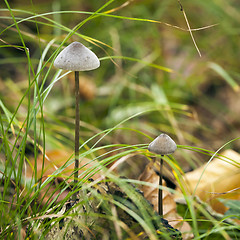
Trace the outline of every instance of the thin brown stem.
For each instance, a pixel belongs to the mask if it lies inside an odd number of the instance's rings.
[[[80,119],[79,102],[80,97],[79,90],[79,71],[75,71],[75,111],[76,109],[75,118],[75,159],[74,176],[74,185],[75,187],[78,181],[78,177],[79,161],[79,137]],[[77,193],[76,191],[73,195],[73,200],[74,202],[77,198]]]
[[[163,217],[163,200],[162,196],[163,196],[162,192],[162,188],[159,188],[158,199],[158,212],[161,217]],[[163,173],[162,175],[163,163],[163,158],[162,160],[163,155],[162,154],[160,161],[160,165],[159,180],[159,186],[163,187],[162,186],[162,177]]]

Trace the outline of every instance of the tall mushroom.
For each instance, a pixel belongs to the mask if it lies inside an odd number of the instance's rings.
[[[174,153],[177,148],[176,143],[166,134],[161,134],[149,144],[148,148],[149,152],[155,153],[161,155],[160,164],[159,184],[161,187],[162,185],[162,175],[163,161],[162,157],[165,155],[168,155]],[[163,216],[163,209],[162,194],[162,190],[163,189],[159,188],[158,199],[158,212],[161,217]]]
[[[89,71],[98,68],[100,64],[98,57],[89,49],[79,42],[73,42],[64,49],[59,54],[56,58],[54,62],[54,66],[61,69],[73,71],[75,72],[75,99],[76,103],[75,107],[76,111],[75,116],[75,157],[74,178],[74,183],[78,182],[79,155],[79,133],[80,123],[79,102],[80,98],[79,93],[79,71]],[[76,200],[77,196],[77,192],[73,196],[73,200]]]

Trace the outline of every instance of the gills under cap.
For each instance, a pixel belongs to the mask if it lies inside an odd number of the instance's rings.
[[[149,144],[148,149],[151,152],[162,155],[166,155],[174,153],[177,148],[176,143],[166,134],[161,134]]]
[[[82,44],[79,42],[74,42],[69,45],[63,50],[61,51],[57,57],[54,62],[54,66],[61,69],[73,71],[87,71],[95,69],[99,67],[100,66],[100,62],[96,55],[90,50]]]

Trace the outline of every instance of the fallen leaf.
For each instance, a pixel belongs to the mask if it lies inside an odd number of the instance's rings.
[[[220,158],[214,158],[207,166],[206,164],[199,168],[193,171],[188,173],[183,177],[184,181],[185,188],[189,194],[193,194],[198,196],[201,200],[208,203],[216,212],[224,214],[228,208],[221,202],[217,199],[220,198],[240,200],[240,154],[232,150],[227,150],[222,152]]]
[[[184,222],[182,218],[177,212],[176,208],[176,204],[174,200],[174,195],[166,190],[164,188],[163,190],[163,212],[164,218],[168,220],[171,226],[177,229],[182,232],[182,236],[184,240],[193,238],[193,234],[191,233],[191,229],[190,225],[186,222]],[[153,164],[149,163],[139,178],[139,180],[146,182],[151,183],[155,185],[154,187],[143,185],[141,186],[140,190],[142,190],[144,194],[144,196],[148,201],[152,203],[156,212],[158,211],[158,192],[159,176],[154,170]],[[167,187],[166,186],[166,183],[163,179],[163,186]]]
[[[40,154],[37,159],[37,174],[38,180],[43,182],[46,178],[50,176],[54,176],[56,170],[61,167],[73,156],[73,152],[67,149],[57,149],[59,150],[54,150],[46,152],[44,160],[44,166],[43,163],[43,156],[44,155]],[[73,176],[69,178],[73,171],[74,167],[74,162],[68,166],[56,176],[54,181],[51,183],[51,187],[49,184],[42,190],[40,198],[42,198],[42,204],[45,204],[49,199],[49,198],[53,199],[59,194],[60,190],[56,190],[58,185],[65,180],[69,183],[73,181]],[[90,159],[85,158],[80,160],[79,169],[79,174],[80,174],[94,166],[94,162],[93,164]],[[31,158],[27,170],[26,176],[30,179],[35,175],[35,159]],[[57,201],[64,199],[71,189],[68,189],[60,194]],[[101,176],[99,173],[95,173],[91,178],[95,180]],[[47,189],[47,194],[46,192]]]
[[[45,178],[53,174],[56,170],[64,165],[71,157],[73,158],[74,156],[72,151],[67,149],[61,149],[56,150],[53,150],[46,152],[44,162],[44,169],[42,169],[43,165],[43,156],[42,154],[38,156],[37,161],[37,174],[38,178],[43,177],[41,178]],[[94,162],[93,164],[90,159],[84,158],[80,159],[79,172],[79,174],[88,169],[89,169],[94,166]],[[58,176],[60,178],[66,179],[67,178],[72,174],[74,167],[74,163],[72,163],[72,164],[66,167]],[[27,177],[31,177],[34,171],[35,160],[30,158],[30,162],[33,167],[32,168],[28,167]],[[101,175],[97,173],[91,177],[95,180]],[[70,182],[74,179],[69,179]],[[41,175],[43,170],[43,176]]]

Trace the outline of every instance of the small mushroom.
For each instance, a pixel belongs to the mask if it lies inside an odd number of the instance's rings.
[[[61,69],[73,71],[86,71],[93,70],[99,67],[100,65],[99,59],[97,57],[94,53],[82,44],[79,42],[74,42],[69,45],[63,50],[61,51],[57,57],[54,62],[54,66]]]
[[[155,153],[161,155],[167,155],[171,154],[175,152],[177,148],[176,143],[166,134],[161,134],[149,144],[148,149],[150,152]]]
[[[149,152],[155,153],[161,155],[160,164],[159,184],[161,187],[162,185],[162,175],[163,177],[162,171],[163,161],[162,157],[165,155],[167,155],[171,154],[175,152],[177,148],[176,143],[166,134],[161,134],[149,144],[148,148]],[[163,216],[163,210],[162,193],[162,189],[159,189],[158,200],[158,212],[161,217]]]
[[[92,51],[79,42],[73,42],[64,49],[59,54],[56,58],[54,62],[54,67],[66,70],[75,71],[75,98],[76,103],[75,110],[76,108],[75,121],[75,156],[74,179],[75,185],[78,181],[79,156],[79,132],[80,124],[79,101],[80,98],[79,93],[79,71],[86,71],[93,70],[99,67],[100,65],[99,59],[97,57]],[[73,200],[76,200],[77,196],[77,191],[73,196]]]

